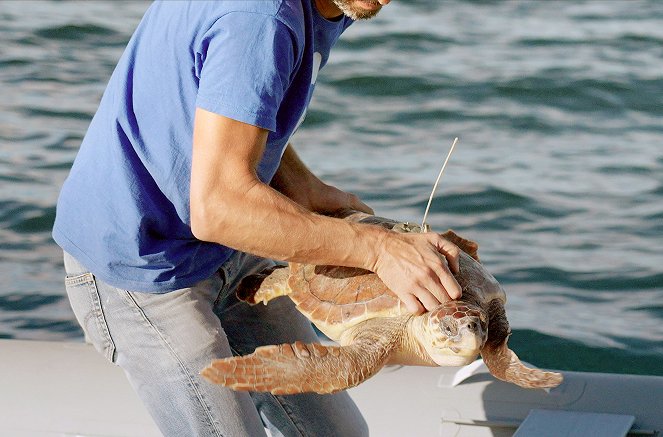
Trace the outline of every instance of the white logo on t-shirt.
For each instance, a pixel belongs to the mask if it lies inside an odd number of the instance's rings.
[[[314,52],[313,57],[312,75],[311,80],[311,84],[315,84],[318,74],[322,60],[322,55],[318,52]]]
[[[317,79],[318,73],[321,65],[322,59],[322,55],[318,52],[314,52],[313,57],[311,85],[314,85]],[[303,112],[294,129],[293,134],[297,131],[306,118],[307,108],[305,108]]]

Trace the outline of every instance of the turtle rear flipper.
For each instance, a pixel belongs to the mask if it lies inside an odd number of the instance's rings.
[[[242,279],[236,291],[238,299],[253,305],[261,302],[265,304],[270,300],[276,297],[288,294],[287,280],[289,274],[287,266],[278,265],[254,274],[249,275]]]
[[[357,385],[376,373],[385,363],[386,359],[378,361],[366,359],[366,345],[334,346],[325,346],[317,343],[309,344],[297,342],[291,344],[271,345],[257,348],[254,353],[244,356],[215,360],[201,372],[202,376],[214,383],[240,391],[270,392],[276,395],[312,392],[324,394],[337,392]]]
[[[506,339],[502,343],[496,346],[486,345],[481,353],[484,362],[492,375],[501,380],[515,384],[525,388],[550,388],[558,386],[563,381],[563,377],[560,373],[543,371],[526,367],[520,360],[515,353],[508,348]]]

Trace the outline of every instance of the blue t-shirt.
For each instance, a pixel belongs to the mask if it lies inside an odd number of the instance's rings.
[[[156,2],[149,8],[135,32],[112,75],[58,200],[53,236],[58,244],[104,281],[119,288],[159,293],[189,286],[215,272],[232,254],[233,250],[217,244],[197,240],[191,232],[189,204],[193,119],[196,107],[269,130],[266,148],[258,169],[258,177],[267,184],[273,176],[289,139],[302,120],[313,91],[318,69],[326,63],[330,49],[352,20],[344,17],[338,21],[325,20],[315,9],[313,0]]]

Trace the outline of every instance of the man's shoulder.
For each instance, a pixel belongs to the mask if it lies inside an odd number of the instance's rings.
[[[307,11],[303,4],[304,0],[226,0],[222,1],[198,1],[185,3],[165,1],[158,2],[162,8],[176,9],[181,8],[187,8],[187,14],[182,14],[182,11],[169,11],[181,17],[186,15],[200,17],[200,21],[212,24],[221,20],[225,24],[233,21],[233,16],[237,14],[254,14],[257,20],[269,19],[278,21],[287,27],[298,37],[303,37]]]
[[[297,34],[303,34],[304,30],[306,12],[301,0],[240,0],[234,1],[214,2],[221,13],[254,13],[269,16],[281,22]]]
[[[294,21],[302,21],[305,13],[302,0],[226,0],[222,1],[205,1],[193,2],[190,6],[206,9],[213,14],[219,16],[234,12],[241,13],[253,13],[271,16],[283,20]]]
[[[255,13],[276,16],[280,9],[282,4],[288,0],[225,0],[223,1],[215,1],[193,2],[199,7],[209,8],[220,14],[235,12],[240,12]]]
[[[303,41],[305,37],[306,17],[308,8],[304,7],[303,2],[308,0],[227,0],[212,2],[208,6],[211,8],[210,13],[225,24],[234,22],[233,16],[237,14],[255,14],[255,22],[256,21],[273,20],[280,23],[291,31],[298,41]],[[253,20],[249,19],[239,21],[243,22],[252,22]]]
[[[186,2],[162,0],[154,3],[150,9],[154,9],[168,13],[175,14],[184,18],[191,15],[204,14],[209,18],[219,17],[233,12],[242,13],[253,13],[276,17],[280,19],[295,20],[302,20],[305,12],[304,7],[302,2],[307,0],[238,0],[208,1],[202,0],[191,2]]]

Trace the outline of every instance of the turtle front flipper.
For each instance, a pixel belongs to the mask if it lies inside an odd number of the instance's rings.
[[[215,360],[200,373],[210,381],[240,391],[267,391],[273,394],[290,394],[313,392],[321,394],[332,393],[357,385],[377,372],[384,364],[386,360],[367,360],[361,357],[365,352],[365,345],[337,346],[326,346],[319,344],[306,344],[302,342],[296,342],[292,344],[271,345],[258,348],[254,353],[244,356]]]
[[[287,285],[289,273],[287,266],[278,265],[254,274],[249,275],[242,279],[236,291],[238,299],[253,305],[261,302],[267,304],[270,299],[288,294],[290,290]]]
[[[379,371],[387,361],[396,342],[392,336],[364,329],[348,346],[325,346],[317,343],[307,344],[300,342],[289,344],[262,346],[249,355],[215,360],[200,373],[210,381],[240,391],[253,391],[270,392],[274,394],[292,394],[310,392],[324,394],[337,392],[358,385]]]
[[[563,380],[563,376],[559,373],[544,371],[537,369],[529,368],[524,365],[513,351],[508,348],[506,338],[502,343],[496,346],[487,345],[481,352],[483,360],[492,375],[501,380],[512,383],[525,388],[551,388],[560,385]]]
[[[504,308],[503,302],[498,299],[490,301],[487,312],[489,318],[488,331],[488,338],[481,352],[483,360],[492,375],[501,380],[513,383],[525,388],[549,388],[558,386],[563,380],[561,373],[550,372],[529,368],[524,365],[513,351],[508,348],[507,342],[511,333]]]

